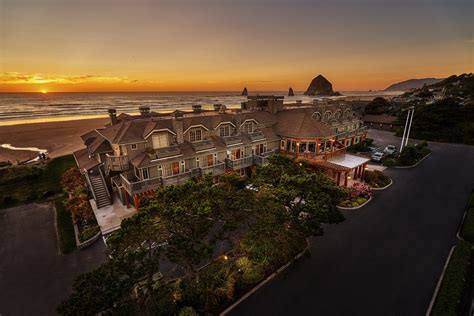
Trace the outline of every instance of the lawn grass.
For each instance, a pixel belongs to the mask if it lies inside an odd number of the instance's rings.
[[[66,254],[72,252],[76,247],[75,234],[72,220],[70,212],[65,208],[64,203],[65,199],[66,198],[62,197],[55,200],[56,216],[56,224],[58,236],[58,242],[61,254]]]
[[[469,282],[465,282],[468,280],[468,274],[472,258],[472,244],[465,241],[460,241],[455,249],[447,268],[433,309],[431,315],[438,316],[459,315],[462,308],[462,301],[465,296],[466,291],[470,288]]]
[[[467,212],[463,225],[461,232],[461,237],[467,241],[474,243],[474,193],[471,193],[468,201],[467,208]]]
[[[65,170],[75,165],[75,161],[73,155],[67,155],[51,159],[46,166],[41,167],[27,166],[17,166],[0,170],[0,208],[4,208],[11,207],[26,203],[42,201],[55,194],[62,192],[61,181],[61,177]]]

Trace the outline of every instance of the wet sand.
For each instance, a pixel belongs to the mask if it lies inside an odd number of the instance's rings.
[[[0,144],[10,144],[16,147],[35,147],[48,150],[49,157],[55,157],[67,154],[84,147],[82,140],[80,136],[93,129],[101,127],[108,122],[108,118],[96,118],[89,119],[53,122],[24,124],[5,126],[0,126]],[[37,152],[21,150],[11,150],[0,147],[0,161],[4,161],[9,160],[13,162],[22,161],[33,158],[37,156]]]

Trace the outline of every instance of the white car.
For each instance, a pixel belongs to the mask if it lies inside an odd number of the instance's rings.
[[[385,147],[384,152],[386,154],[391,155],[396,153],[397,151],[397,150],[396,146],[393,145],[389,145]]]
[[[383,158],[386,155],[382,152],[376,152],[371,156],[371,160],[375,162],[381,162]]]

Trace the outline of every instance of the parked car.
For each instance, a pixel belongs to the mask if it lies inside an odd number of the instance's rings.
[[[397,151],[397,147],[393,145],[389,145],[385,147],[384,152],[385,154],[392,155],[396,153]]]
[[[375,162],[381,162],[385,155],[383,152],[376,152],[371,156],[371,160]]]
[[[380,151],[380,147],[372,146],[368,146],[370,147],[367,147],[372,154],[378,151]]]

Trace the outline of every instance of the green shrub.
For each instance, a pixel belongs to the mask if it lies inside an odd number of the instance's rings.
[[[90,226],[82,230],[79,236],[80,241],[83,242],[88,240],[96,235],[99,231],[100,230],[98,226],[94,225],[95,226]]]
[[[462,227],[461,234],[462,238],[463,238],[468,241],[474,243],[474,193],[471,193],[467,204],[467,214]]]
[[[471,257],[472,253],[471,244],[464,241],[460,241],[457,246],[452,256],[443,279],[432,313],[432,315],[437,316],[458,315],[458,309],[465,290],[467,285],[466,280]]]
[[[389,178],[383,174],[384,173],[378,170],[373,170],[375,171],[366,171],[364,174],[364,181],[370,185],[368,186],[375,187],[383,187],[389,184],[390,182],[390,178]]]
[[[393,158],[387,158],[383,160],[383,165],[387,167],[391,167],[396,166],[399,164],[397,159]]]
[[[56,224],[59,242],[59,246],[61,253],[66,254],[72,251],[76,248],[76,245],[74,229],[70,212],[68,212],[64,205],[63,197],[55,201],[56,215]]]

